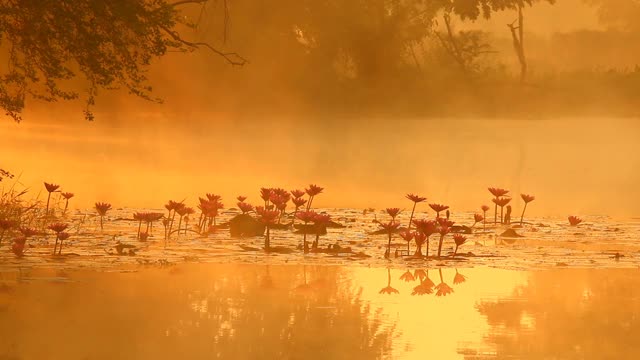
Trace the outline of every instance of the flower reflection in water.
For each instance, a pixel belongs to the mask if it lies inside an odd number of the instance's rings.
[[[380,294],[398,294],[399,292],[398,290],[392,287],[391,286],[391,279],[390,268],[388,268],[388,285],[380,290],[379,293]]]
[[[424,273],[424,277],[420,277],[420,285],[414,287],[413,291],[411,295],[419,295],[432,294],[434,290],[434,285],[435,285],[432,280],[428,277],[428,271],[420,270]]]
[[[408,270],[400,276],[400,280],[404,280],[406,282],[411,282],[415,281],[415,277],[410,270]]]
[[[453,284],[456,285],[460,284],[465,282],[467,278],[463,275],[459,273],[457,267],[455,270],[455,275],[453,280]]]
[[[436,296],[446,296],[454,292],[453,288],[451,288],[448,284],[444,283],[442,274],[442,270],[440,267],[439,272],[440,278],[440,282],[441,283],[436,286],[435,285],[436,292]]]

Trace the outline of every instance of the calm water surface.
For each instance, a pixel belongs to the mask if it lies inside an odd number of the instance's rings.
[[[371,359],[375,358],[456,359],[636,359],[640,357],[640,269],[565,269],[520,271],[483,267],[467,268],[393,269],[350,266],[243,264],[183,264],[175,266],[134,268],[130,271],[60,270],[8,270],[0,274],[0,359],[276,359]]]

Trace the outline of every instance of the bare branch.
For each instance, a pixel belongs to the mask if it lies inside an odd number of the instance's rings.
[[[178,2],[168,4],[168,6],[173,7],[174,7],[187,4],[203,4],[207,2],[209,0],[182,0],[180,1],[176,1]]]
[[[233,52],[224,52],[215,48],[209,44],[205,42],[192,42],[182,39],[178,33],[164,26],[161,26],[161,29],[165,31],[169,35],[176,41],[181,43],[191,48],[198,49],[196,48],[205,47],[209,49],[213,52],[223,57],[229,64],[241,66],[245,65],[248,61],[237,53]]]

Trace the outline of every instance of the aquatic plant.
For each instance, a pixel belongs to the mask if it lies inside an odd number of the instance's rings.
[[[437,215],[436,218],[437,218],[441,217],[439,216],[440,212],[449,209],[449,206],[444,205],[440,204],[437,204],[433,203],[435,204],[429,204],[430,208],[435,211],[436,211]]]
[[[474,214],[474,224],[471,226],[473,227],[479,222],[484,221],[484,216],[480,214]]]
[[[163,205],[168,211],[167,219],[168,221],[167,226],[165,226],[165,239],[169,237],[171,232],[175,216],[175,209],[180,206],[184,206],[185,205],[181,203],[183,202],[178,202],[171,200],[169,200],[167,204]]]
[[[185,215],[183,216],[185,225],[184,230],[184,234],[186,235],[189,228],[188,225],[191,218],[191,215],[195,214],[195,210],[191,207],[186,207],[184,211],[185,211]]]
[[[140,212],[136,212],[134,213],[133,214],[133,220],[139,222],[139,225],[137,231],[136,239],[139,239],[140,237],[141,225],[145,217],[145,213]]]
[[[290,191],[290,192],[294,199],[295,198],[299,198],[303,197],[306,193],[305,191],[297,189],[293,190]]]
[[[393,221],[396,221],[396,218],[401,211],[399,208],[386,208],[386,211],[389,216],[391,216]]]
[[[439,268],[440,279],[440,283],[436,286],[435,285],[436,292],[436,296],[446,296],[454,292],[453,288],[451,288],[448,284],[444,283],[442,274],[442,270],[443,269]]]
[[[313,221],[316,233],[316,237],[315,240],[312,245],[312,249],[317,249],[318,247],[319,237],[321,233],[325,229],[326,229],[327,224],[331,221],[331,219],[330,215],[326,214],[315,214],[312,221]]]
[[[279,212],[278,221],[279,225],[283,216],[284,216],[288,201],[290,200],[290,196],[288,192],[282,189],[274,189],[270,197],[270,201],[273,205]]]
[[[30,237],[38,234],[38,231],[32,228],[20,227],[22,228],[19,228],[20,233],[22,233],[22,235],[28,238]]]
[[[386,287],[382,288],[379,292],[379,294],[399,294],[399,291],[391,286],[391,281],[390,268],[388,268],[388,282]]]
[[[481,208],[481,209],[483,212],[483,232],[487,231],[486,230],[486,213],[489,209],[490,211],[490,207],[486,205],[482,205]],[[496,209],[496,214],[497,212],[497,207]]]
[[[313,211],[309,210],[305,210],[305,211],[298,212],[296,216],[300,220],[304,222],[303,235],[303,250],[306,254],[309,250],[306,237],[307,237],[307,227],[308,223],[313,221],[317,214]]]
[[[438,231],[440,235],[440,236],[438,248],[438,252],[437,254],[438,258],[441,257],[441,251],[444,240],[444,238],[450,231],[450,227],[453,226],[454,222],[447,219],[442,218],[438,218],[438,226],[439,224]]]
[[[162,219],[165,216],[161,213],[154,212],[150,212],[145,215],[145,219],[147,223],[147,228],[146,230],[150,235],[153,231],[153,223]]]
[[[410,216],[408,228],[406,229],[411,230],[413,218],[417,204],[426,201],[427,199],[426,197],[422,197],[414,194],[408,194],[407,193],[406,198],[412,201],[413,203],[412,211]]]
[[[10,230],[17,226],[17,224],[14,220],[4,219],[0,219],[0,245],[1,247],[2,243],[5,233]]]
[[[175,209],[175,213],[177,213],[179,217],[178,229],[177,230],[178,235],[180,235],[181,227],[181,226],[183,219],[186,215],[189,208],[185,206],[180,206]],[[190,210],[193,211],[193,209]]]
[[[407,242],[407,255],[409,255],[410,247],[410,243],[413,239],[414,235],[414,233],[408,230],[404,230],[399,233],[400,237]]]
[[[74,197],[74,194],[69,192],[64,192],[60,194],[65,200],[65,206],[63,211],[63,215],[65,215],[68,208],[69,200]]]
[[[420,219],[422,220],[415,220],[413,221],[416,226],[416,230],[418,234],[423,234],[419,236],[414,235],[418,247],[416,251],[415,255],[422,256],[421,248],[422,244],[418,245],[418,240],[421,240],[423,235],[427,238],[422,242],[427,244],[426,251],[426,256],[429,257],[429,240],[430,236],[437,232],[438,229],[436,221],[432,220]]]
[[[511,198],[507,197],[502,197],[498,198],[492,199],[492,203],[493,201],[495,205],[496,203],[496,207],[499,206],[501,210],[500,211],[500,215],[501,215],[500,219],[501,219],[500,223],[503,224],[503,214],[504,206],[506,206],[511,200]]]
[[[25,253],[25,251],[24,251],[27,238],[26,236],[23,236],[15,238],[11,248],[12,252],[19,258],[23,257]]]
[[[535,200],[535,196],[525,194],[521,194],[521,197],[525,203],[522,213],[521,218],[520,224],[522,224],[524,223],[523,218],[524,220],[524,215],[527,208],[528,203],[529,203]]]
[[[312,203],[316,196],[320,194],[325,189],[314,184],[310,184],[308,188],[304,189],[309,197],[309,199],[307,205],[307,210],[311,210]]]
[[[572,215],[568,217],[568,220],[571,226],[576,226],[580,224],[583,220],[581,218]]]
[[[302,198],[303,197],[294,197],[292,200],[292,202],[295,206],[295,208],[293,216],[292,225],[294,225],[296,220],[297,216],[296,216],[300,208],[304,206],[306,204],[307,200]]]
[[[279,211],[275,210],[268,210],[263,207],[256,207],[255,210],[259,217],[259,221],[263,223],[266,228],[265,243],[264,247],[267,252],[270,248],[270,229],[272,225],[274,225],[279,214]]]
[[[388,236],[388,242],[387,249],[384,256],[386,258],[390,258],[390,251],[391,247],[392,235],[398,228],[400,224],[393,220],[386,223],[379,222],[379,225],[387,232]]]
[[[50,225],[49,224],[48,229],[52,230],[56,235],[56,239],[53,253],[55,256],[58,245],[58,243],[60,239],[60,233],[61,233],[68,228],[68,225],[64,223],[54,223]]]
[[[219,210],[224,209],[224,205],[222,202],[222,197],[218,195],[210,194],[206,194],[207,199],[203,203],[201,198],[201,204],[198,208],[203,211],[203,220],[201,226],[199,226],[200,232],[204,232],[204,224],[209,231],[214,231],[217,225],[217,217],[219,214]]]
[[[59,189],[60,185],[44,182],[45,189],[47,190],[48,194],[48,195],[45,214],[48,215],[49,213],[49,206],[50,202],[51,194]]]
[[[112,208],[111,204],[103,202],[96,202],[95,204],[95,208],[98,213],[100,217],[100,226],[102,232],[103,230],[103,219],[107,212],[109,210]]]
[[[272,190],[273,189],[264,187],[260,189],[260,197],[263,199],[264,203],[264,209],[268,209],[270,208],[269,203],[271,197],[272,191]]]
[[[428,235],[424,233],[419,231],[415,231],[412,235],[413,238],[416,244],[416,250],[414,254],[414,256],[421,257],[423,256],[422,251],[422,247],[426,240],[427,242],[428,240]],[[428,257],[428,253],[427,251],[427,255]]]
[[[497,224],[497,209],[498,205],[496,202],[497,199],[504,196],[508,194],[509,191],[501,188],[495,188],[492,187],[488,188],[489,192],[495,197],[493,201],[495,205],[494,222],[494,224]]]
[[[453,256],[454,258],[457,254],[457,253],[459,246],[463,245],[467,240],[467,239],[464,235],[456,233],[456,234],[453,235],[453,238],[456,246],[454,252]]]
[[[237,205],[240,210],[241,210],[242,214],[246,214],[252,211],[253,210],[253,206],[250,204],[245,202],[245,200],[248,198],[244,196],[238,196],[237,199],[238,200]]]
[[[58,251],[58,255],[62,255],[61,254],[63,243],[66,240],[70,237],[70,234],[66,232],[61,232],[57,234],[57,238],[60,240],[60,245]]]
[[[241,210],[242,214],[246,214],[252,211],[253,210],[253,206],[251,204],[243,202],[238,202],[240,203],[237,203],[238,208]]]

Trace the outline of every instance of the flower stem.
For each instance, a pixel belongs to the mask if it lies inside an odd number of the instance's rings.
[[[524,216],[528,203],[526,202],[525,201],[525,205],[523,209],[523,212],[522,212],[520,224],[523,225],[523,220]]]

